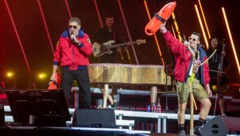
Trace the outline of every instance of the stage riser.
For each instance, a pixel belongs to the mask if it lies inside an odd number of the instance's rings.
[[[146,107],[150,104],[150,98],[149,94],[147,90],[139,90],[143,92],[142,95],[138,95],[130,94],[129,95],[123,94],[118,94],[120,98],[120,101],[119,106],[120,106],[126,110],[137,110],[146,111]],[[224,97],[225,103],[225,108],[228,115],[233,116],[240,116],[240,106],[239,108],[240,103],[240,99],[232,99],[234,98],[230,96],[226,96]],[[164,111],[166,107],[167,106],[168,106],[168,110],[172,112],[177,112],[177,98],[176,94],[169,94],[168,96],[159,94],[161,106],[162,106],[162,111]],[[93,108],[95,108],[97,104],[97,99],[102,99],[102,94],[100,91],[94,92],[93,90],[92,95],[92,101],[91,103]],[[70,106],[71,104],[70,108],[74,108],[76,104],[74,100],[74,96],[75,92],[73,91],[70,96],[69,100]],[[78,104],[81,109],[82,106],[82,101],[83,99],[81,93],[80,94],[79,102]],[[214,106],[212,106],[210,110],[210,115],[214,115]],[[0,99],[0,103],[8,104],[6,99]],[[217,105],[216,111],[216,115],[220,114],[219,106]],[[214,105],[215,101],[215,97],[214,95],[211,99],[212,105]],[[150,88],[146,86],[147,87],[142,87],[142,89],[150,89]],[[161,92],[165,92],[164,87],[162,87]],[[198,102],[198,107],[200,107],[199,104]],[[96,89],[94,90],[98,90],[100,89]]]
[[[2,104],[0,104],[0,127],[4,125],[4,120],[5,122],[4,117],[4,109]]]
[[[0,129],[1,133],[1,136],[126,136],[128,135],[124,133],[126,132],[122,132],[106,131],[96,131],[80,130],[76,130],[54,129],[50,129],[44,128],[36,130],[18,129],[12,129],[2,128]]]

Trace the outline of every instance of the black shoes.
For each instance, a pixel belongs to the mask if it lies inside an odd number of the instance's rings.
[[[195,134],[199,136],[201,136],[201,131],[203,127],[204,126],[195,126],[194,131]]]
[[[185,130],[180,130],[179,132],[179,136],[185,136],[186,135]]]
[[[201,136],[201,131],[203,127],[204,126],[195,126],[194,130],[194,134],[198,136]],[[180,130],[179,132],[179,136],[186,136],[186,134],[185,130]]]

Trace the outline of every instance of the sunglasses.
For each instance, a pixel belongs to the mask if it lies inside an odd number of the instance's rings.
[[[77,26],[75,26],[69,25],[69,29],[74,28],[72,29],[77,29]]]
[[[197,41],[198,40],[190,37],[188,39],[193,41]]]

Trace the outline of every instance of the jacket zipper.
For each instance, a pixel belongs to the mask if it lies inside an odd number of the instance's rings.
[[[75,66],[74,61],[74,45],[72,43],[72,65],[74,69],[74,64]]]

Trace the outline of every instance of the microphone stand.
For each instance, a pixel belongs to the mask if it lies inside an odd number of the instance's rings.
[[[217,75],[217,90],[215,102],[214,112],[214,116],[216,111],[216,106],[218,98],[218,94],[219,95],[221,90],[220,89],[220,84],[222,79],[223,78],[219,76],[221,75]],[[225,55],[221,54],[220,62],[218,67],[218,71],[223,71],[224,56]],[[226,47],[225,40],[223,45],[222,43],[223,48],[222,46],[222,51],[225,51],[225,45]]]
[[[168,74],[167,76],[168,68],[168,64],[167,63],[165,64],[166,70],[165,68],[166,72],[165,70],[166,78],[166,91],[165,89],[166,95],[166,102],[165,111],[168,111],[168,91],[167,78]]]
[[[217,85],[217,89],[215,101],[214,108],[214,115],[216,115],[216,109],[218,98],[219,93],[220,95],[220,84],[221,80],[217,79],[218,80],[217,83],[218,81]]]

